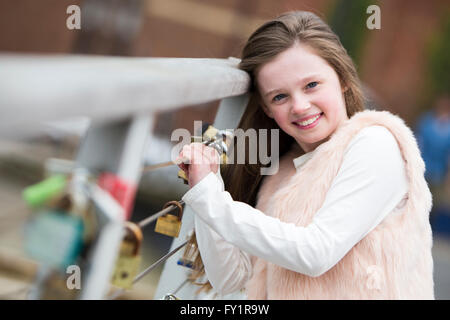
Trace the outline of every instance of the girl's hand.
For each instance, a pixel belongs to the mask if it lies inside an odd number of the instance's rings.
[[[188,179],[188,183],[191,188],[211,172],[217,173],[220,161],[219,155],[216,149],[206,146],[201,143],[195,142],[188,145],[185,145],[175,161],[181,169],[185,172]]]

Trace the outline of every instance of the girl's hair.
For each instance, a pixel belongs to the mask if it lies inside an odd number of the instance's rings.
[[[281,130],[274,120],[266,116],[261,106],[261,100],[256,83],[256,74],[263,65],[271,61],[279,54],[297,44],[306,45],[329,64],[337,74],[342,88],[345,88],[344,97],[346,106],[347,116],[351,118],[356,113],[364,110],[364,98],[361,85],[353,62],[337,36],[324,21],[311,12],[299,11],[291,11],[283,14],[273,20],[266,22],[255,31],[249,38],[243,49],[239,68],[247,72],[251,79],[251,98],[237,128],[241,128],[245,131],[250,128],[257,129],[280,129],[279,158],[289,150],[295,140]],[[255,164],[249,164],[236,164],[224,166],[221,171],[225,185],[225,189],[229,192],[234,200],[244,202],[252,206],[256,206],[257,196],[263,177],[260,173],[262,165],[259,161]],[[191,279],[196,279],[204,274],[204,268],[199,254],[197,254]],[[212,288],[208,281],[202,289]],[[189,241],[196,245],[195,234]],[[268,144],[267,150],[271,150],[269,138]],[[246,157],[250,148],[246,145]]]

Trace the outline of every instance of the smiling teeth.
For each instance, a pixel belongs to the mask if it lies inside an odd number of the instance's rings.
[[[306,121],[300,122],[297,123],[300,124],[302,126],[306,126],[316,121],[320,116],[321,115],[317,115],[317,116]]]

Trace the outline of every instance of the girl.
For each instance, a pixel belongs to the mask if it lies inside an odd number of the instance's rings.
[[[244,288],[249,299],[433,299],[433,264],[431,252],[432,240],[428,218],[431,207],[431,195],[424,179],[424,165],[412,132],[399,117],[387,112],[364,110],[362,90],[354,65],[337,37],[321,19],[309,12],[289,12],[264,24],[251,35],[243,50],[240,68],[251,75],[253,95],[238,127],[244,129],[280,129],[280,159],[278,172],[270,176],[260,175],[261,164],[227,165],[220,176],[216,150],[198,143],[185,146],[179,156],[180,167],[188,174],[190,189],[182,198],[195,212],[195,236],[200,254],[196,264],[198,277],[204,271],[210,284],[222,295]]]

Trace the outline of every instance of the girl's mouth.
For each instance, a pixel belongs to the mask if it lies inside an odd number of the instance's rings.
[[[314,127],[318,124],[324,113],[322,112],[317,116],[313,118],[301,123],[299,122],[294,122],[293,124],[300,129],[309,129]]]

